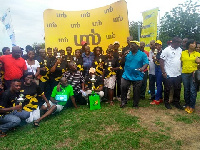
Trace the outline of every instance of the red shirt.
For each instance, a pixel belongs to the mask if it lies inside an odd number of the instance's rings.
[[[149,52],[144,50],[144,52],[147,56],[148,58],[149,56]],[[147,68],[143,71],[145,72],[149,69]]]
[[[8,55],[4,55],[0,57],[0,61],[2,61],[3,62],[5,71],[4,78],[6,80],[20,79],[23,75],[24,71],[27,70],[27,67],[24,59],[20,57],[21,58],[15,59],[16,58],[12,57],[12,54]]]

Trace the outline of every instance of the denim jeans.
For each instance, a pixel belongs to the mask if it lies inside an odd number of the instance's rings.
[[[157,100],[164,98],[162,96],[163,88],[162,84],[163,80],[162,74],[160,66],[157,66],[156,64],[155,68],[156,82],[157,92],[155,98],[155,100],[159,101]]]
[[[24,110],[20,111],[15,110],[9,114],[14,115],[18,117],[23,120],[24,120],[30,117],[30,112],[28,112]]]
[[[11,128],[18,126],[20,124],[21,120],[20,118],[14,115],[8,114],[4,116],[0,116],[0,129],[2,132],[6,132]]]
[[[188,106],[192,108],[195,108],[196,99],[197,95],[197,84],[198,83],[194,82],[193,73],[182,73],[182,79],[184,87],[184,99],[187,107]]]
[[[133,107],[138,107],[140,96],[140,89],[142,84],[142,80],[140,81],[133,81],[127,80],[123,78],[121,78],[121,101],[122,105],[127,103],[127,95],[129,88],[132,82],[133,86]]]
[[[155,90],[156,76],[155,75],[149,74],[149,88],[151,96],[151,99],[154,100],[155,98]]]

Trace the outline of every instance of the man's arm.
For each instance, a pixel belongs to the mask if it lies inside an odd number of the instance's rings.
[[[164,68],[164,60],[162,59],[159,60],[161,70],[162,72],[163,77],[166,78],[167,78],[167,75]]]
[[[51,102],[53,103],[57,103],[58,102],[54,99],[56,98],[50,97]]]
[[[76,104],[74,96],[72,96],[70,97],[73,104],[75,108],[78,108]]]
[[[4,113],[13,111],[14,110],[21,110],[22,109],[22,105],[17,105],[14,107],[4,108],[0,108],[0,113]]]

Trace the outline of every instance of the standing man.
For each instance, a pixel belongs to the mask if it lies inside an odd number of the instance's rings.
[[[144,78],[143,79],[141,88],[140,99],[145,99],[145,94],[147,85],[148,71],[148,70],[147,67],[144,71]],[[149,52],[144,50],[145,46],[145,43],[144,42],[140,42],[140,50],[146,54],[147,56],[148,58],[149,56]]]
[[[11,81],[14,79],[19,79],[26,73],[27,69],[27,67],[24,59],[22,58],[21,57],[22,51],[19,46],[15,46],[13,47],[12,48],[12,54],[10,55],[4,55],[0,57],[0,61],[3,62],[5,71],[4,77],[5,81],[5,88],[8,89],[10,88]]]
[[[181,83],[181,56],[182,50],[180,47],[182,40],[178,37],[174,37],[172,40],[172,42],[171,46],[168,47],[163,50],[161,55],[160,56],[160,65],[162,73],[164,80],[164,97],[165,107],[168,109],[172,109],[172,108],[169,103],[169,96],[170,90],[173,86],[174,88],[174,96],[173,94],[174,102],[174,106],[179,109],[183,109],[184,108],[180,105],[180,101]]]
[[[122,53],[123,55],[125,51],[130,50],[131,43],[129,42],[132,41],[133,41],[133,37],[132,36],[128,36],[130,37],[127,37],[127,46],[123,48]]]
[[[140,89],[141,87],[144,74],[143,71],[147,68],[148,64],[149,64],[148,59],[146,54],[139,50],[138,51],[140,44],[138,41],[131,41],[131,46],[130,50],[126,51],[123,56],[122,61],[125,61],[124,71],[122,76],[121,83],[121,92],[122,90],[121,97],[121,103],[120,107],[123,108],[127,103],[127,92],[132,82],[133,86],[133,107],[138,107],[140,96]]]
[[[155,56],[157,52],[155,50],[155,40],[151,40],[153,41],[150,41],[150,49],[151,49],[149,53],[149,88],[151,96],[150,100],[153,100],[151,101],[155,100],[155,84],[156,80],[155,71],[155,65],[153,59]]]

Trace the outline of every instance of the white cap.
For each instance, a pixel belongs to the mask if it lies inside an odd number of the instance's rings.
[[[115,44],[119,44],[120,45],[119,41],[116,41],[112,44],[114,45]]]

